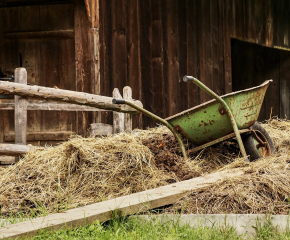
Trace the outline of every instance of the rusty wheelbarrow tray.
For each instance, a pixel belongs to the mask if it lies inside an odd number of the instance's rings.
[[[196,84],[215,99],[202,104],[165,119],[160,118],[154,114],[127,101],[122,99],[114,99],[112,103],[121,104],[126,104],[167,126],[174,135],[180,146],[184,157],[187,158],[187,154],[180,134],[197,146],[187,152],[194,152],[228,139],[235,137],[238,142],[242,156],[248,160],[247,156],[250,155],[251,160],[264,156],[271,155],[274,149],[273,143],[270,137],[265,130],[256,122],[258,118],[265,94],[271,80],[266,81],[259,86],[228,94],[220,97],[203,84],[197,79],[191,76],[185,76],[183,79],[184,82],[190,81]]]

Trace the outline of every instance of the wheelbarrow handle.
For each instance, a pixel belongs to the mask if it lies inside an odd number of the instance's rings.
[[[179,144],[184,158],[186,159],[188,158],[186,152],[185,147],[183,143],[182,139],[177,132],[176,133],[172,125],[164,119],[163,119],[152,113],[138,106],[131,102],[127,101],[124,99],[115,99],[115,97],[112,101],[113,104],[125,104],[137,110],[159,122],[165,126],[172,132]]]
[[[115,97],[112,101],[113,104],[125,104],[125,100],[123,99],[115,99]]]
[[[217,100],[223,107],[229,117],[234,131],[241,151],[243,157],[247,157],[247,156],[242,140],[240,135],[239,130],[234,117],[229,107],[225,101],[219,96],[210,89],[200,81],[192,76],[184,76],[183,79],[184,82],[191,81],[207,93]]]

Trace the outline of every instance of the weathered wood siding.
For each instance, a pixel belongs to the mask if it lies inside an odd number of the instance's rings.
[[[145,108],[162,117],[167,117],[210,99],[206,93],[202,92],[190,83],[186,84],[181,81],[182,76],[186,74],[195,76],[220,95],[232,91],[232,74],[231,39],[237,39],[273,48],[278,47],[289,48],[290,8],[288,0],[243,0],[219,0],[215,1],[191,0],[100,0],[101,86],[101,94],[110,95],[114,87],[122,88],[126,85],[130,85],[133,90],[133,98],[141,100]],[[153,120],[143,116],[143,128],[149,125],[153,126]],[[141,119],[134,119],[134,125],[141,123]],[[111,116],[103,116],[103,121],[107,121]],[[265,78],[274,78],[272,74],[267,74]],[[262,82],[254,82],[259,85]],[[288,70],[284,66],[284,71]]]
[[[70,38],[64,39],[65,38],[15,39],[9,39],[5,38],[5,33],[34,32],[43,31],[74,30],[74,3],[68,3],[66,4],[38,5],[0,8],[0,74],[14,74],[14,69],[21,66],[26,68],[28,73],[28,84],[36,84],[42,86],[73,90],[80,89],[76,86],[75,73],[75,40]],[[27,125],[28,132],[59,132],[76,131],[76,114],[72,112],[48,111],[28,111],[28,121]],[[5,142],[5,134],[9,134],[14,132],[14,111],[0,111],[0,142]],[[37,145],[46,143],[50,141],[38,142],[29,142]]]

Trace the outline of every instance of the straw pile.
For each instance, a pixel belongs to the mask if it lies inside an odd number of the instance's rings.
[[[175,142],[165,127],[148,130],[137,130],[131,134],[123,133],[117,135],[101,138],[84,138],[77,136],[72,137],[69,141],[63,143],[55,147],[48,147],[47,149],[30,152],[19,162],[14,166],[0,171],[0,207],[4,213],[33,210],[34,211],[44,208],[49,212],[66,209],[67,207],[72,208],[121,196],[154,188],[184,179],[183,176],[190,172],[187,166],[185,174],[179,171],[179,177],[173,172],[179,170],[173,167],[177,164],[184,166],[186,165],[185,161],[180,157],[176,155],[176,163],[170,162],[168,168],[165,163],[159,170],[157,166],[163,163],[158,162],[156,163],[153,155],[149,148],[141,143],[144,141],[153,148],[159,149],[155,140],[160,136],[169,136],[169,140]],[[163,150],[160,148],[161,151],[166,151],[163,146]],[[188,179],[193,176],[187,176]]]
[[[97,202],[145,190],[223,170],[227,168],[239,168],[245,171],[244,176],[224,180],[213,184],[209,187],[191,193],[179,202],[163,211],[168,212],[201,213],[261,213],[288,214],[290,209],[289,201],[290,193],[290,122],[274,119],[263,125],[273,139],[276,149],[276,154],[268,158],[262,159],[253,163],[246,163],[239,155],[239,149],[235,141],[224,142],[191,155],[191,161],[184,160],[178,144],[171,133],[164,126],[147,130],[135,130],[130,134],[124,133],[102,138],[82,138],[76,135],[68,141],[57,146],[28,153],[19,163],[9,168],[0,170],[0,205],[2,212],[37,211],[41,208],[45,208],[49,212],[53,212]],[[191,144],[184,140],[186,148],[192,148]]]
[[[272,119],[268,123],[263,125],[271,137],[276,148],[276,152],[273,156],[261,159],[252,163],[247,163],[241,158],[236,158],[232,163],[227,165],[219,164],[216,169],[220,171],[225,169],[236,168],[240,168],[245,171],[245,175],[230,179],[226,179],[211,185],[210,187],[198,190],[189,194],[184,198],[172,206],[164,210],[166,212],[175,212],[207,214],[229,213],[250,214],[260,213],[261,214],[290,214],[290,125],[290,121],[276,119]],[[196,162],[192,164],[197,164],[198,160]]]

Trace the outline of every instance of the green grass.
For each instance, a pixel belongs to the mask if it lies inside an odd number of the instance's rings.
[[[97,222],[88,226],[85,226],[74,229],[54,231],[53,232],[43,231],[29,239],[83,239],[81,240],[90,239],[119,239],[117,240],[126,239],[168,239],[197,239],[204,240],[211,239],[215,240],[230,239],[290,239],[290,232],[278,233],[277,229],[273,227],[271,223],[262,226],[257,223],[255,227],[256,232],[256,236],[241,236],[237,235],[234,228],[228,226],[220,227],[213,226],[209,227],[195,226],[197,227],[192,228],[187,225],[179,226],[178,221],[174,223],[170,221],[163,223],[159,221],[147,221],[134,217],[130,218],[121,218],[103,223]],[[28,239],[27,237],[22,239]]]

